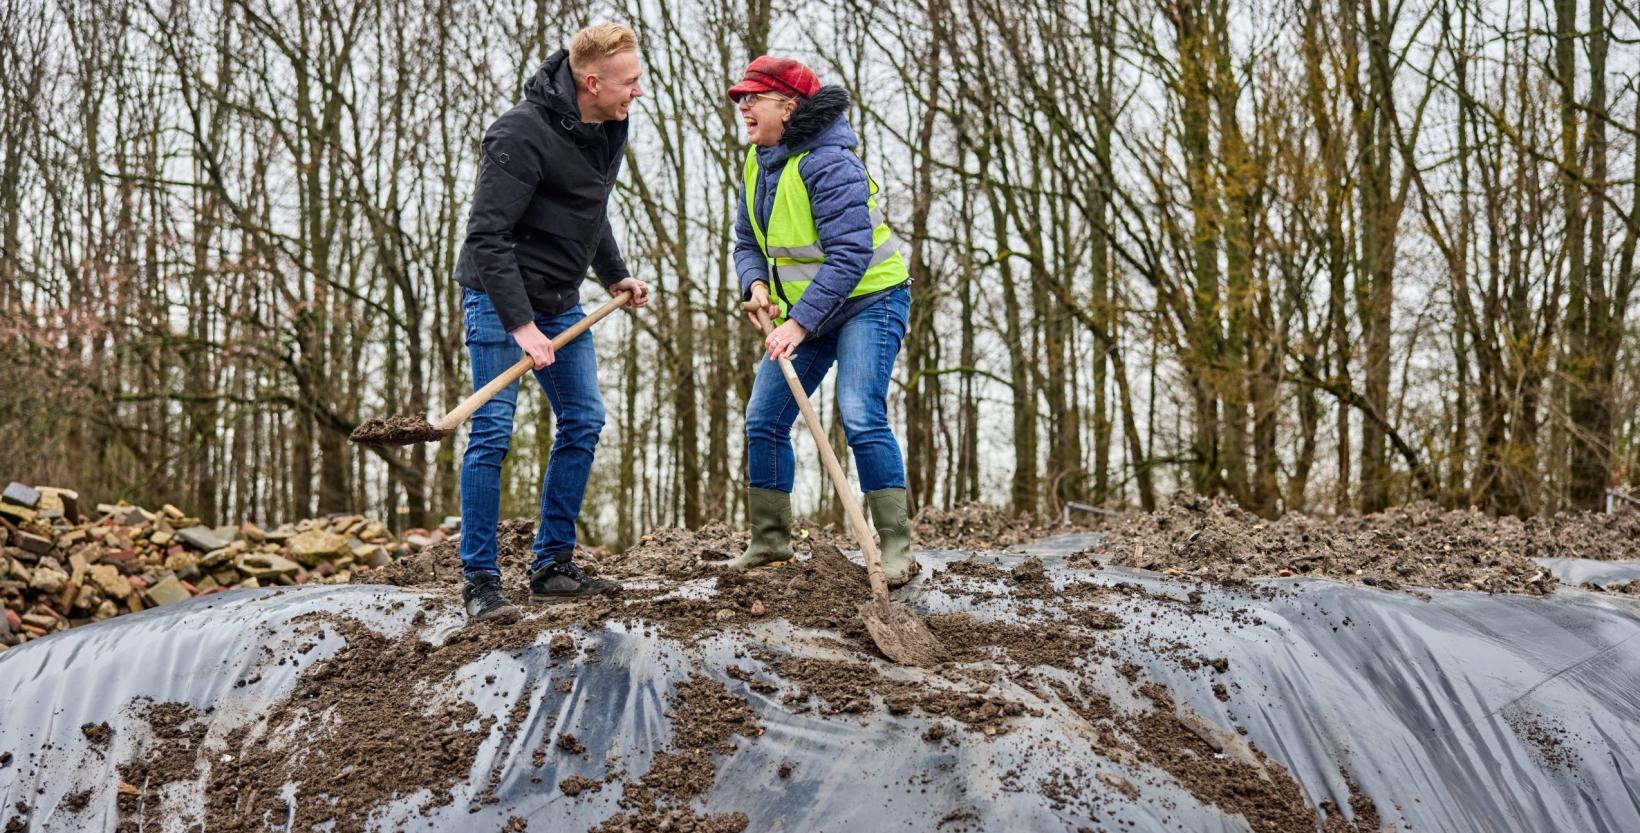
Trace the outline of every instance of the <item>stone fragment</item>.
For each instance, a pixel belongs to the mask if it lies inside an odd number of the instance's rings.
[[[177,507],[172,504],[167,503],[162,508],[162,513],[173,520],[179,520],[185,517],[185,513]]]
[[[105,599],[97,587],[87,584],[78,589],[73,607],[78,610],[94,610]]]
[[[257,524],[247,521],[240,526],[240,534],[248,541],[259,544],[267,540],[267,534]]]
[[[184,551],[169,554],[164,561],[165,569],[175,572],[202,564],[201,556]]]
[[[94,621],[102,621],[118,615],[118,608],[112,601],[104,599],[90,618]]]
[[[301,567],[295,562],[278,555],[254,553],[240,556],[236,564],[238,571],[252,578],[270,578],[282,575],[292,575],[300,571]]]
[[[103,564],[91,566],[87,578],[89,584],[97,588],[107,596],[114,599],[126,599],[131,593],[132,588],[129,581],[113,565]]]
[[[192,526],[178,531],[176,535],[182,542],[202,552],[210,552],[215,550],[224,549],[233,541],[236,530],[234,527],[221,527],[213,528],[202,526]]]
[[[57,494],[41,491],[39,503],[34,507],[40,519],[45,520],[52,520],[64,518],[66,513],[61,499]]]
[[[388,537],[388,531],[384,524],[378,521],[369,521],[357,534],[359,538],[367,542],[379,542]]]
[[[9,483],[0,494],[0,501],[25,508],[33,509],[37,507],[41,497],[40,492],[25,484],[13,481]]]
[[[149,539],[151,543],[157,546],[164,547],[169,546],[176,536],[174,532],[169,530],[161,529],[151,534]]]
[[[0,514],[12,518],[14,523],[20,524],[33,522],[38,515],[33,509],[9,503],[0,503]]]
[[[43,487],[36,489],[41,493],[43,501],[53,499],[62,507],[64,517],[71,522],[78,522],[80,517],[79,494],[75,490],[57,487]]]
[[[69,575],[58,566],[54,559],[46,558],[33,570],[29,585],[30,589],[43,594],[58,594],[64,590],[69,580]]]
[[[52,551],[55,545],[51,539],[30,533],[24,532],[19,532],[15,544],[23,549],[38,555],[45,555]]]
[[[108,549],[103,552],[101,556],[101,561],[110,562],[123,563],[132,561],[136,556],[135,552],[129,549]]]
[[[310,530],[299,534],[289,540],[286,546],[290,558],[308,567],[316,566],[320,561],[348,555],[347,539],[340,535],[321,530]]]
[[[222,548],[208,553],[201,558],[198,563],[201,566],[207,568],[213,568],[226,563],[233,559],[235,552],[232,548]]]
[[[412,534],[405,537],[404,541],[408,545],[410,552],[417,552],[435,543],[429,536],[418,534]]]
[[[192,596],[175,576],[167,576],[148,590],[148,599],[155,605],[163,605],[172,604],[188,600]]]

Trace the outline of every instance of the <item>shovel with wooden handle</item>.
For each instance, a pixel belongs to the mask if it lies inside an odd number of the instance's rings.
[[[780,357],[778,363],[816,444],[821,458],[846,513],[865,558],[873,599],[859,606],[859,612],[875,644],[886,657],[900,664],[925,666],[935,664],[941,652],[941,645],[909,608],[890,600],[879,551],[859,504],[799,378],[789,359]],[[766,312],[759,304],[748,301],[742,307],[756,316],[760,330],[766,335],[772,328]]]
[[[401,445],[438,441],[449,435],[481,406],[534,368],[533,359],[525,354],[519,361],[464,400],[436,422],[429,423],[422,417],[393,417],[385,420],[376,418],[363,423],[349,435],[352,442],[373,445]],[[624,290],[617,293],[607,302],[551,339],[554,351],[560,350],[596,323],[629,302],[633,293]]]

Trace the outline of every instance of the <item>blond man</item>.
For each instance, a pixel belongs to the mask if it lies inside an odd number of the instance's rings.
[[[549,400],[557,421],[556,437],[543,478],[530,581],[531,601],[543,602],[620,589],[614,584],[588,576],[573,561],[575,526],[605,414],[597,379],[597,365],[590,331],[554,352],[549,339],[583,318],[579,288],[590,268],[609,293],[631,290],[630,308],[641,308],[648,303],[648,286],[628,272],[608,219],[608,200],[621,164],[631,106],[642,93],[637,42],[630,28],[602,23],[575,33],[566,49],[549,56],[526,86],[524,100],[496,120],[483,136],[481,168],[456,277],[462,288],[465,332],[475,391],[499,375],[524,352],[533,359],[536,377]],[[475,412],[461,470],[461,558],[466,581],[463,597],[469,619],[517,619],[519,613],[502,592],[496,555],[502,463],[509,449],[518,390],[516,382]]]

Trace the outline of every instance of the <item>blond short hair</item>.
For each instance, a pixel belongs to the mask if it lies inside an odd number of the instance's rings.
[[[629,27],[615,23],[599,23],[580,30],[572,36],[568,48],[571,67],[579,76],[592,68],[594,64],[608,57],[628,52],[636,52],[638,47],[636,35]]]

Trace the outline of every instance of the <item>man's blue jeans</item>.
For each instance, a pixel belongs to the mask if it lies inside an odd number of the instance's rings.
[[[556,416],[556,434],[542,483],[533,568],[553,560],[569,561],[575,544],[575,528],[595,450],[606,417],[599,388],[593,337],[590,330],[555,352],[556,363],[534,373]],[[497,563],[497,526],[499,520],[502,464],[510,445],[519,386],[517,381],[480,407],[473,416],[460,476],[461,525],[460,556],[466,578],[485,572],[500,575]],[[486,293],[463,288],[465,334],[476,391],[521,359],[522,352],[504,327]],[[585,316],[578,306],[554,317],[536,313],[535,324],[550,339]]]
[[[806,392],[812,396],[834,362],[838,366],[837,385],[838,405],[847,439],[854,455],[862,492],[905,487],[904,457],[888,422],[887,397],[893,367],[908,326],[910,291],[902,287],[858,313],[834,331],[817,337],[804,338],[791,359]],[[760,361],[746,413],[749,482],[751,487],[790,492],[793,487],[795,465],[791,434],[800,410],[778,365],[765,357]]]

